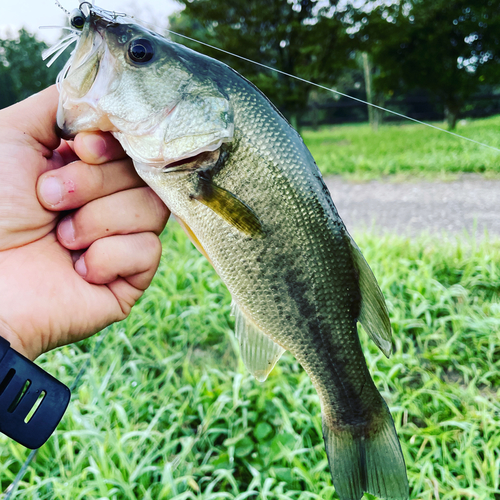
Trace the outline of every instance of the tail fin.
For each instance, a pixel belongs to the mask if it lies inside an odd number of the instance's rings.
[[[333,481],[337,493],[341,500],[358,500],[362,498],[364,491],[384,499],[399,500],[407,500],[409,496],[409,489],[404,460],[399,442],[390,413],[387,411],[385,419],[381,427],[375,432],[366,432],[365,435],[355,436],[348,429],[337,432],[329,428],[323,418],[323,433]]]

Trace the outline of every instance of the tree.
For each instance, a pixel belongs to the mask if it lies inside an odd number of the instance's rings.
[[[259,0],[233,0],[230,4],[222,0],[180,0],[186,9],[171,18],[171,29],[196,39],[297,76],[325,84],[332,84],[340,73],[342,67],[349,62],[349,39],[340,21],[336,19],[329,7],[321,9],[319,0],[269,0],[264,2]],[[298,116],[306,106],[311,87],[290,78],[197,44],[181,41],[196,50],[223,61],[241,73],[259,87],[290,120],[295,127],[298,123]]]
[[[45,88],[54,83],[57,75],[64,61],[64,56],[61,56],[51,68],[47,68],[46,64],[41,57],[41,53],[48,46],[22,28],[15,39],[0,39],[0,108],[6,107],[27,97]]]
[[[450,129],[454,128],[460,112],[467,98],[477,91],[479,86],[486,83],[497,83],[500,76],[500,3],[496,0],[399,0],[392,4],[379,6],[370,11],[367,3],[364,13],[356,12],[352,18],[355,35],[362,48],[371,54],[374,64],[380,68],[380,74],[373,78],[376,89],[392,94],[397,85],[403,90],[421,89],[426,90],[443,104],[446,118]]]

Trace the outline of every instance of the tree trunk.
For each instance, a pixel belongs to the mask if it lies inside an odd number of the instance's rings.
[[[368,54],[364,51],[362,54],[364,74],[366,94],[366,99],[369,104],[368,107],[368,116],[370,125],[374,131],[377,131],[380,120],[380,114],[378,109],[372,107],[371,104],[373,104],[373,90],[372,69]]]
[[[455,129],[458,118],[459,111],[458,106],[454,105],[446,104],[444,109],[445,119],[447,123],[448,127],[449,130],[453,130]]]
[[[379,126],[382,122],[383,118],[383,111],[377,108],[372,108],[373,110],[373,123],[372,127],[374,131],[377,131]],[[382,102],[383,103],[376,102],[376,104],[381,105],[385,104]]]

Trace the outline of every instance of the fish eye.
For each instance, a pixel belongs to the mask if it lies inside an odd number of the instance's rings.
[[[128,48],[128,54],[131,60],[137,63],[145,63],[149,61],[153,58],[154,54],[154,50],[153,46],[149,40],[142,38],[136,39],[131,42]]]
[[[81,10],[79,9],[73,9],[73,10],[70,15],[70,25],[79,30],[82,30],[84,26],[85,22],[85,16]]]

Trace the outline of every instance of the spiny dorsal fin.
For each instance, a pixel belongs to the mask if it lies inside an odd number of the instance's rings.
[[[354,264],[358,272],[358,277],[362,300],[360,314],[358,319],[371,338],[386,356],[389,357],[391,353],[392,347],[391,341],[392,337],[392,331],[387,308],[385,300],[372,271],[353,239],[348,234],[348,239],[351,249]]]
[[[251,237],[259,237],[264,235],[262,224],[253,210],[235,196],[235,195],[213,183],[211,179],[200,177],[198,179],[198,192],[190,196],[199,201],[211,209],[218,215],[240,231]]]
[[[258,381],[263,382],[265,381],[277,362],[285,351],[282,347],[277,344],[268,337],[244,316],[237,304],[233,300],[232,307],[232,313],[235,317],[235,327],[236,335],[240,348],[240,353],[246,367],[249,371]]]

